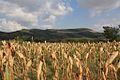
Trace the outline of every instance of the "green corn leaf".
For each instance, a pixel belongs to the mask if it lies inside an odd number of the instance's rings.
[[[9,70],[8,66],[6,66],[5,71],[5,80],[10,80],[10,68]]]
[[[2,80],[2,74],[0,74],[0,80]]]

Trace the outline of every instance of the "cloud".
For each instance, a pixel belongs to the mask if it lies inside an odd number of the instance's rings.
[[[94,24],[92,28],[97,31],[103,31],[103,26],[108,26],[117,27],[120,23],[120,15],[116,15],[118,16],[113,18],[99,19],[96,23],[97,24]]]
[[[51,22],[51,21],[55,22],[56,18],[56,16],[52,15],[48,15],[50,16],[45,16],[47,17],[43,20],[46,22]]]
[[[78,4],[79,3],[81,7],[89,9],[91,12],[91,16],[95,16],[105,12],[110,11],[115,9],[120,8],[120,0],[78,0]]]
[[[54,26],[55,22],[62,17],[67,15],[72,12],[73,8],[72,10],[71,6],[67,5],[66,2],[67,1],[61,0],[33,0],[35,1],[31,0],[1,0],[0,3],[0,19],[5,19],[10,22],[12,23],[13,21],[17,24],[21,25],[24,29],[24,27],[31,28],[44,28],[42,27],[48,28],[44,25],[49,25],[49,28],[53,28],[50,26]],[[12,30],[10,29],[11,31],[16,30],[18,29],[14,28]],[[5,29],[4,27],[4,32],[6,28],[6,32],[7,31],[6,27]],[[4,25],[0,25],[1,27]],[[4,13],[4,17],[3,15]],[[7,24],[8,26],[8,23]]]
[[[3,20],[0,21],[0,31],[9,32],[16,30],[20,30],[24,28],[26,28],[20,24],[16,23],[18,22],[12,21],[7,21],[3,19]]]

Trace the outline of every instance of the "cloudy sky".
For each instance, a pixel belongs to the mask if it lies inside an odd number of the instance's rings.
[[[69,28],[90,28],[97,31],[101,31],[102,30],[102,26],[107,25],[115,26],[119,24],[120,24],[120,0],[0,0],[0,31],[4,31],[9,32],[18,30],[23,29],[29,29],[33,28],[42,29],[54,29]]]

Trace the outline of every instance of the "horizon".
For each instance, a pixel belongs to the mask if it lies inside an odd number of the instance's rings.
[[[1,32],[5,33],[9,33],[18,31],[27,30],[69,30],[73,29],[71,30],[80,29],[86,29],[90,30],[94,32],[98,32],[102,33],[104,31],[96,31],[92,29],[88,28],[66,28],[62,29],[64,28],[54,29],[56,28],[52,29],[42,29],[32,28],[30,29],[23,29],[12,31],[8,32],[10,31],[0,31]]]
[[[106,25],[107,26],[116,26],[120,24],[120,0],[79,0],[33,0],[1,0],[0,3],[0,31],[7,32],[12,32],[17,31],[23,29],[69,29],[84,28],[88,28],[99,32],[103,31],[103,29],[102,27]]]

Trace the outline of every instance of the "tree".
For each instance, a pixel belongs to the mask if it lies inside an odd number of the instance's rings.
[[[103,26],[104,32],[105,33],[103,33],[106,38],[112,41],[117,39],[118,37],[118,36],[120,25],[119,26],[118,24],[119,28],[106,26]]]

